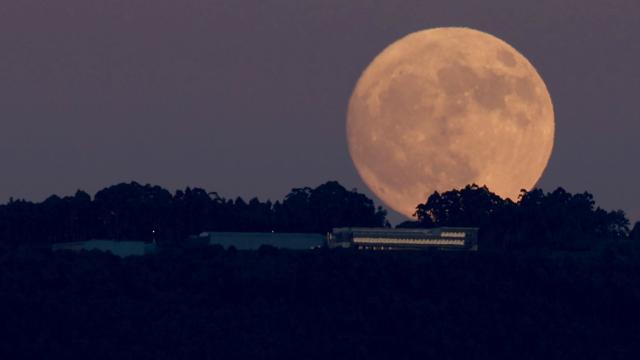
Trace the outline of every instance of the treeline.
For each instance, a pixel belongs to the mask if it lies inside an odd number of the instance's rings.
[[[331,181],[314,188],[295,188],[280,202],[261,201],[256,198],[246,201],[239,197],[235,199],[226,199],[213,192],[198,188],[188,188],[172,193],[158,186],[142,185],[135,182],[118,184],[99,191],[93,198],[85,192],[79,190],[74,196],[60,197],[55,195],[39,203],[13,199],[0,207],[0,244],[7,246],[26,244],[48,244],[58,242],[85,240],[94,238],[167,242],[178,242],[191,235],[206,231],[247,231],[306,232],[325,233],[338,226],[388,226],[385,210],[376,206],[372,200],[354,190],[348,190],[335,181]]]
[[[466,226],[480,227],[480,246],[484,249],[509,249],[540,248],[566,250],[582,250],[593,249],[609,241],[615,241],[630,238],[640,241],[640,226],[637,222],[632,232],[629,228],[630,223],[623,210],[607,211],[595,205],[593,195],[587,192],[572,194],[561,188],[546,193],[538,188],[528,192],[523,190],[517,202],[502,199],[485,187],[470,185],[462,189],[441,193],[436,192],[423,204],[418,205],[416,213],[418,221],[403,223],[403,227]]]
[[[246,201],[241,198],[226,199],[213,192],[198,188],[188,188],[172,193],[158,186],[142,185],[135,182],[118,184],[99,191],[93,198],[85,192],[79,190],[74,196],[60,197],[54,195],[39,204],[23,200],[10,200],[6,205],[0,205],[0,246],[12,246],[24,244],[47,244],[96,238],[109,239],[155,241],[162,243],[175,243],[203,231],[307,232],[324,234],[334,227],[349,226],[378,227],[388,226],[385,210],[376,206],[372,200],[355,190],[347,190],[337,182],[331,181],[314,188],[295,188],[280,202],[261,201],[256,198]],[[586,193],[571,194],[561,188],[546,193],[539,189],[522,192],[517,202],[502,199],[485,188],[470,184],[463,189],[431,194],[426,202],[416,207],[417,221],[402,223],[400,227],[472,226],[480,228],[480,248],[485,249],[510,249],[539,248],[573,250],[593,249],[607,242],[630,238],[640,241],[640,226],[638,222],[630,232],[630,222],[622,211],[608,211],[596,206],[593,195]]]

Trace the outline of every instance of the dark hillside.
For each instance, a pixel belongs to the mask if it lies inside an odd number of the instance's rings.
[[[290,252],[265,247],[256,252],[226,251],[216,247],[203,250],[171,250],[148,256],[122,259],[101,253],[4,252],[0,257],[0,358],[37,357],[55,353],[57,358],[134,359],[218,358],[222,359],[281,358],[325,359],[330,358],[451,358],[464,355],[474,358],[515,357],[519,359],[566,358],[631,358],[640,353],[640,252],[628,243],[610,247],[598,254],[417,252],[397,253],[336,251]]]

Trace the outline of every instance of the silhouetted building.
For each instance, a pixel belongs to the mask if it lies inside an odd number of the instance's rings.
[[[147,243],[140,241],[128,241],[106,240],[98,240],[95,239],[91,240],[74,242],[58,243],[52,245],[52,250],[55,251],[63,250],[80,251],[84,250],[88,251],[95,250],[109,252],[119,257],[138,256],[148,254],[156,251],[157,247],[155,243]]]
[[[325,245],[325,239],[322,235],[311,233],[275,233],[271,232],[267,233],[235,232],[204,232],[199,235],[190,238],[191,245],[220,245],[225,248],[234,247],[239,250],[256,250],[262,245],[269,245],[277,248],[286,249],[304,250],[322,247]]]
[[[443,228],[415,229],[404,228],[400,229],[380,228],[334,228],[331,234],[327,235],[327,244],[329,248],[342,247],[355,247],[359,249],[376,250],[388,250],[421,249],[430,248],[466,250],[474,251],[478,249],[477,240],[478,228]]]

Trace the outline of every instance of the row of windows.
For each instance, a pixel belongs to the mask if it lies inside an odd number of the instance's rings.
[[[442,231],[441,236],[446,237],[461,238],[465,238],[466,234],[463,232],[443,232]]]
[[[354,238],[361,237],[384,238],[396,238],[400,237],[405,238],[414,238],[423,239],[430,236],[437,236],[445,238],[458,238],[462,239],[466,238],[467,233],[460,231],[444,231],[438,234],[438,232],[426,232],[422,233],[416,232],[403,232],[381,231],[359,231],[351,233],[345,232],[338,232],[334,233],[334,236],[339,237],[345,237],[353,236]]]
[[[395,238],[378,238],[363,237],[359,238],[354,238],[353,242],[357,244],[389,244],[412,245],[456,245],[460,246],[464,245],[464,240],[452,239],[417,239]]]

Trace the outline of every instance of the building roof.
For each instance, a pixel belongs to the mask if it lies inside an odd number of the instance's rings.
[[[218,244],[226,248],[233,246],[237,249],[242,250],[254,250],[263,245],[268,245],[285,249],[296,249],[301,250],[306,249],[310,249],[323,246],[325,242],[325,238],[321,235],[313,233],[299,233],[249,232],[204,232],[199,235],[199,238],[207,238],[210,245]]]

